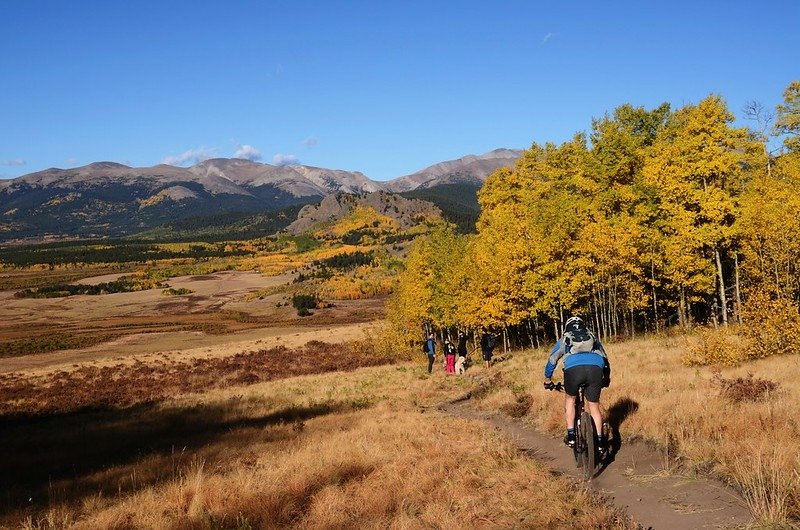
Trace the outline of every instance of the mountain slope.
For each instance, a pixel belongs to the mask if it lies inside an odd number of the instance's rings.
[[[424,201],[404,198],[400,196],[379,191],[365,194],[353,195],[333,194],[328,196],[318,204],[309,204],[301,209],[296,220],[287,227],[287,232],[291,234],[300,234],[314,228],[319,228],[323,225],[341,220],[355,210],[364,208],[372,210],[376,214],[387,217],[398,229],[407,229],[428,219],[441,218],[441,212],[435,205]]]
[[[159,165],[147,168],[132,168],[121,164],[102,162],[72,169],[50,169],[0,183],[0,239],[53,236],[65,237],[89,237],[122,236],[149,229],[164,223],[201,215],[216,215],[228,212],[251,212],[268,210],[315,201],[335,192],[354,193],[376,191],[381,186],[359,173],[302,166],[274,166],[242,160],[213,159],[189,168]]]
[[[456,225],[460,233],[470,233],[476,231],[476,224],[480,211],[477,195],[480,185],[467,183],[455,183],[417,189],[399,194],[400,196],[410,199],[416,199],[432,203],[440,209],[444,219]]]
[[[471,155],[455,160],[439,163],[409,175],[388,181],[384,185],[385,189],[392,192],[403,192],[448,184],[470,184],[480,186],[489,174],[501,167],[512,166],[522,154],[522,150],[498,149],[479,156]]]
[[[239,159],[211,159],[188,168],[160,164],[152,167],[136,168],[112,162],[99,162],[72,169],[51,168],[10,180],[0,180],[0,240],[76,237],[120,237],[146,231],[164,224],[198,216],[217,216],[235,212],[259,212],[318,201],[332,193],[360,194],[381,191],[401,191],[422,190],[449,184],[481,185],[486,176],[499,167],[513,164],[522,151],[499,149],[489,153],[443,162],[404,177],[385,182],[374,182],[362,173],[305,166],[276,166]]]

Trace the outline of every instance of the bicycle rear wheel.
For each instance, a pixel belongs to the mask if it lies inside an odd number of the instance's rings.
[[[589,480],[593,477],[596,465],[596,438],[594,424],[592,417],[588,412],[584,411],[581,416],[581,426],[582,450],[582,461],[584,474],[584,478]]]

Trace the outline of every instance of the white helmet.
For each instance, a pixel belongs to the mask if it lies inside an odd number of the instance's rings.
[[[564,329],[567,331],[575,329],[585,328],[585,323],[581,318],[577,316],[573,316],[568,319],[565,323]]]

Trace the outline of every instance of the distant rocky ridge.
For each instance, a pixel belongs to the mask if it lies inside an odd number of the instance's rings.
[[[100,162],[72,169],[52,168],[9,180],[0,180],[0,241],[23,238],[68,237],[117,237],[138,233],[171,221],[205,215],[215,215],[226,212],[253,212],[315,202],[332,193],[356,194],[383,191],[399,192],[429,188],[442,184],[463,183],[481,183],[492,172],[501,166],[512,166],[523,151],[499,149],[479,156],[470,156],[434,165],[411,175],[384,182],[373,181],[360,172],[327,169],[300,165],[276,166],[239,159],[212,159],[188,168],[162,164],[145,168],[135,168],[112,162]]]
[[[274,166],[241,159],[210,159],[189,168],[176,167],[163,164],[145,168],[134,168],[111,162],[100,162],[73,169],[62,169],[54,168],[26,175],[12,180],[0,181],[0,193],[10,194],[25,189],[57,188],[75,190],[87,187],[98,187],[116,184],[129,186],[140,185],[155,191],[174,184],[193,183],[201,185],[204,191],[214,195],[226,194],[258,197],[257,189],[265,185],[296,197],[317,195],[323,196],[333,192],[355,193],[382,189],[381,185],[372,181],[361,173],[302,166]]]
[[[455,160],[439,163],[407,176],[400,177],[383,183],[386,190],[393,192],[403,192],[434,187],[439,185],[465,183],[481,185],[486,177],[499,168],[507,166],[511,168],[524,151],[508,149],[498,149],[479,156],[471,155]]]
[[[373,209],[380,214],[385,215],[395,220],[402,229],[410,228],[425,218],[441,218],[442,214],[439,208],[429,202],[415,199],[407,199],[395,194],[380,191],[364,194],[354,195],[332,194],[323,199],[319,204],[307,205],[300,210],[297,220],[290,224],[286,229],[288,233],[297,235],[307,231],[316,224],[331,221],[341,220],[357,206],[365,206]]]

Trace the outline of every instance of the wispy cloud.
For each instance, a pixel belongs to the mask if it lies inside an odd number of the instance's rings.
[[[268,79],[272,79],[277,78],[281,76],[283,72],[283,68],[282,64],[278,63],[274,68],[274,72],[267,72],[266,76]]]
[[[199,147],[201,148],[190,149],[178,155],[167,156],[161,162],[165,164],[178,166],[188,164],[186,163],[196,164],[217,156],[217,149],[213,148]]]
[[[544,36],[542,40],[542,44],[546,44],[554,35],[554,33],[550,32]]]
[[[71,167],[77,166],[77,165],[80,161],[78,158],[72,157],[67,159],[66,158],[65,163],[69,166],[73,166]]]
[[[262,159],[262,153],[257,149],[250,145],[244,144],[239,146],[233,156],[234,158],[250,160],[251,161],[258,161]]]
[[[20,158],[15,158],[17,159],[12,159],[3,161],[1,165],[14,167],[17,166],[23,166],[27,164],[27,163],[24,159]]]
[[[298,165],[301,161],[295,155],[289,154],[283,154],[279,153],[274,155],[273,160],[273,165],[280,166],[294,165]]]
[[[317,138],[313,136],[309,136],[300,143],[308,148],[312,148],[317,145],[318,141],[318,139]]]

